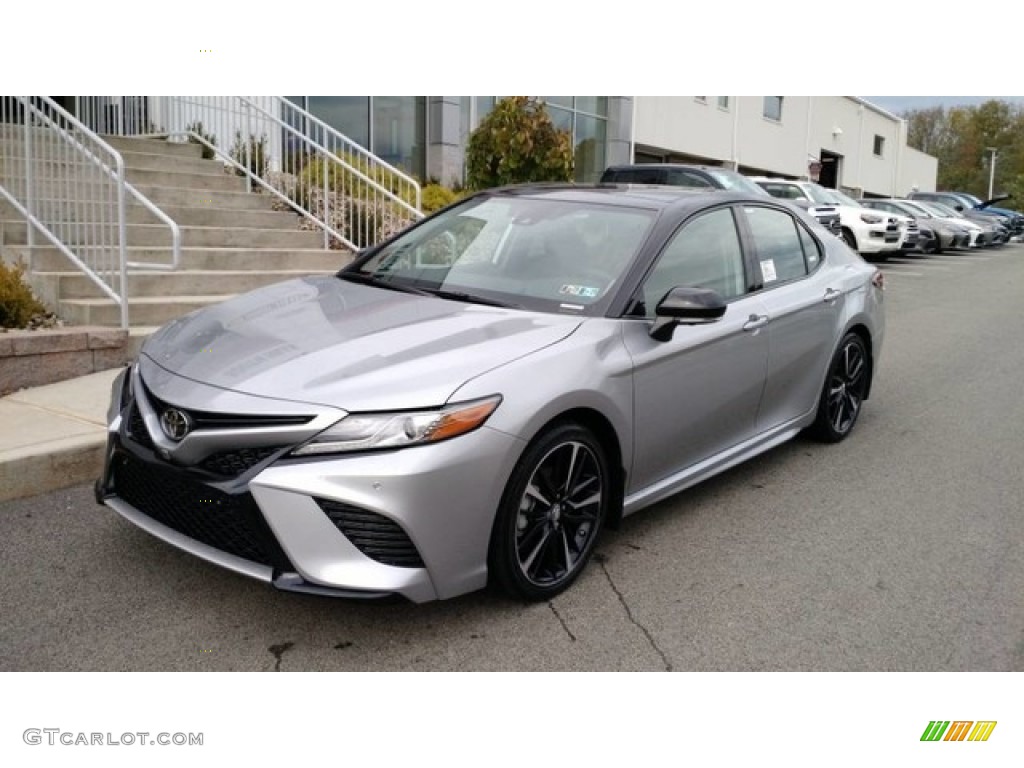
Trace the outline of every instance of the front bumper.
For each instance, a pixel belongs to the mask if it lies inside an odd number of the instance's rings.
[[[447,598],[486,586],[487,555],[492,523],[507,479],[524,446],[520,440],[486,427],[448,441],[392,451],[301,459],[288,458],[289,446],[283,446],[233,476],[213,475],[204,461],[185,466],[167,460],[142,430],[145,426],[134,413],[134,398],[112,407],[104,472],[96,487],[97,500],[156,537],[205,560],[285,590],[361,598],[375,598],[397,594],[416,602]]]

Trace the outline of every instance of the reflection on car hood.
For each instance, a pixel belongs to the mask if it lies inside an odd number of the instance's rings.
[[[214,386],[265,397],[330,405],[353,411],[417,408],[442,404],[467,380],[563,339],[580,326],[581,318],[473,305],[351,283],[330,276],[302,278],[270,286],[177,319],[151,336],[141,353],[172,373]]]

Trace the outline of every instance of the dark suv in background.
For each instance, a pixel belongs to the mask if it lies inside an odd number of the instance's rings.
[[[770,196],[762,187],[736,171],[716,166],[661,163],[610,166],[600,178],[600,183],[666,185],[701,189],[716,188]],[[827,229],[837,236],[842,236],[839,213],[810,210],[810,206],[794,200],[789,200],[806,210]]]

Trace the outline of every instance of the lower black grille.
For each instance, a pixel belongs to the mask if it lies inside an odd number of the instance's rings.
[[[113,461],[112,477],[114,493],[137,510],[180,533],[214,548],[253,562],[286,570],[292,569],[261,515],[250,493],[229,494],[182,476],[181,472],[146,463],[125,454],[118,454]]]
[[[316,499],[317,503],[333,523],[360,552],[372,559],[387,565],[402,567],[424,567],[423,562],[414,545],[402,528],[393,520],[373,512],[343,503],[324,499]]]
[[[244,473],[280,450],[279,446],[249,448],[216,453],[209,456],[200,463],[201,468],[211,473],[226,477],[236,477]]]

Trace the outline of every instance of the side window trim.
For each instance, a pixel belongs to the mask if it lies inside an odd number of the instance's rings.
[[[737,243],[740,251],[745,289],[743,293],[725,299],[727,304],[747,298],[753,293],[751,263],[748,253],[748,241],[743,232],[744,223],[740,214],[736,209],[741,206],[735,203],[726,203],[699,210],[688,216],[666,237],[663,245],[655,255],[638,281],[629,301],[628,301],[621,317],[632,317],[636,319],[650,319],[626,314],[630,306],[642,295],[643,289],[651,275],[656,269],[666,251],[684,229],[698,218],[723,210],[729,210],[736,231]]]
[[[741,237],[746,239],[743,245],[746,267],[754,277],[755,284],[747,293],[757,293],[797,283],[812,276],[821,268],[827,257],[828,250],[815,234],[789,210],[757,202],[748,202],[734,206],[745,210],[733,211],[739,222]],[[756,242],[745,211],[749,207],[758,207],[776,211],[788,215],[796,226],[805,264],[807,271],[805,275],[769,285],[765,284],[757,252]],[[804,248],[804,240],[799,236],[801,232],[807,235],[818,250],[818,262],[812,269],[807,264],[807,254]]]

